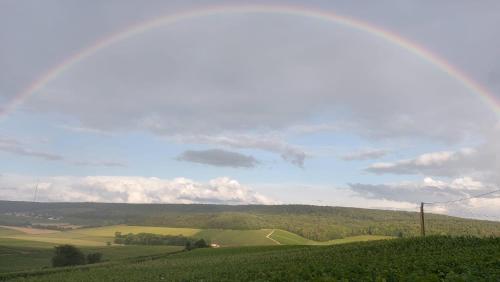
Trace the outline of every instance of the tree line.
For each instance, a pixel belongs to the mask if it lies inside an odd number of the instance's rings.
[[[162,245],[181,246],[185,246],[188,251],[195,248],[204,248],[209,246],[209,244],[206,240],[202,239],[196,239],[188,237],[181,235],[165,235],[149,233],[142,233],[134,234],[130,233],[126,234],[122,234],[121,232],[115,232],[115,236],[114,243],[118,244],[127,245]]]

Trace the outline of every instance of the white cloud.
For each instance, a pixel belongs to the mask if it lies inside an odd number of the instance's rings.
[[[81,201],[100,202],[147,203],[209,203],[232,204],[273,204],[277,202],[248,188],[237,181],[226,177],[222,177],[211,180],[207,183],[201,183],[185,178],[176,178],[171,180],[155,178],[120,176],[97,176],[77,177],[69,176],[45,177],[38,180],[28,177],[12,175],[1,175],[0,180],[0,199],[7,200],[32,200],[34,189],[38,182],[38,200],[54,202],[54,201],[73,202]]]
[[[500,184],[500,178],[497,173],[500,166],[500,160],[496,157],[500,152],[500,147],[496,139],[494,138],[475,148],[465,148],[455,151],[445,151],[426,153],[411,159],[407,159],[390,162],[384,162],[374,163],[365,169],[366,171],[378,174],[415,174],[435,176],[442,176],[458,178],[465,177],[473,177],[485,181],[491,181]]]

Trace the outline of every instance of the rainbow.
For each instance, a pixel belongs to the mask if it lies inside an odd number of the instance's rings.
[[[139,23],[103,38],[77,52],[60,63],[52,67],[34,81],[30,85],[14,96],[4,107],[0,108],[0,118],[9,114],[32,95],[43,88],[46,84],[55,79],[62,73],[83,60],[116,43],[156,28],[196,18],[221,14],[248,13],[265,13],[291,15],[305,17],[334,23],[368,33],[400,47],[410,52],[435,66],[448,75],[456,80],[472,92],[477,93],[484,103],[500,117],[500,99],[496,97],[490,92],[463,72],[440,57],[419,45],[392,32],[363,21],[336,14],[332,12],[299,6],[279,5],[225,5],[200,8],[163,16]]]

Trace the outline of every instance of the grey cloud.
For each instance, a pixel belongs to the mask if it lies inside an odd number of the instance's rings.
[[[26,112],[63,114],[75,119],[89,132],[107,132],[145,130],[164,136],[203,134],[217,136],[228,133],[235,135],[264,130],[278,131],[302,125],[298,130],[306,133],[330,131],[338,127],[368,138],[427,138],[447,142],[460,142],[466,136],[479,136],[490,130],[493,117],[481,102],[456,80],[409,52],[368,34],[334,24],[282,15],[233,14],[220,17],[206,17],[150,31],[112,46],[86,59],[56,78],[22,107]],[[119,3],[66,4],[57,2],[42,4],[7,4],[0,11],[0,42],[0,60],[4,62],[0,77],[0,101],[7,100],[33,77],[83,47],[134,22],[154,17],[163,12],[187,8],[186,3],[156,3],[152,10],[133,2]],[[499,38],[497,29],[486,28],[498,25],[499,17],[495,14],[497,3],[493,1],[487,4],[455,3],[434,4],[433,9],[424,4],[405,2],[396,6],[391,2],[372,4],[369,9],[359,9],[359,4],[317,3],[318,8],[332,9],[389,27],[407,36],[467,68],[482,81],[490,81],[480,75],[499,68],[493,64],[499,53],[492,39]],[[281,149],[273,151],[293,163],[302,166],[306,155],[300,151]],[[331,125],[325,126],[310,121],[332,119]],[[450,8],[459,16],[452,18],[442,17]],[[475,39],[462,45],[464,36]],[[388,14],[387,5],[397,10]],[[91,24],[87,20],[90,13],[93,19]],[[481,42],[489,44],[473,44],[469,42]]]
[[[282,159],[299,167],[303,167],[307,154],[299,147],[289,144],[282,139],[276,136],[260,135],[220,135],[216,136],[204,135],[195,135],[197,136],[182,137],[176,138],[179,140],[184,142],[199,143],[212,144],[241,149],[257,149],[270,152],[273,152],[281,155]]]
[[[191,162],[210,165],[214,166],[227,167],[240,168],[238,167],[250,168],[255,166],[259,163],[253,156],[249,156],[234,152],[218,149],[212,149],[208,150],[188,150],[183,152],[177,159],[183,161]]]
[[[377,159],[381,158],[385,156],[389,153],[389,151],[384,149],[370,149],[368,150],[363,150],[355,152],[352,152],[341,157],[342,159],[347,161],[362,160],[366,160]]]
[[[55,154],[47,152],[33,150],[25,147],[26,146],[19,141],[14,139],[0,137],[0,151],[2,151],[18,155],[32,157],[52,161],[57,161],[65,159],[62,156]]]
[[[128,166],[127,163],[115,161],[108,161],[104,160],[90,161],[81,160],[79,161],[72,161],[71,163],[78,166],[85,166],[104,167],[126,167]]]
[[[359,183],[349,184],[349,189],[364,198],[382,200],[413,203],[417,204],[421,202],[432,203],[438,203],[433,205],[426,205],[431,212],[436,212],[459,216],[477,218],[500,220],[500,211],[496,208],[500,203],[500,196],[498,193],[489,195],[485,197],[444,204],[438,204],[441,202],[446,202],[454,200],[466,198],[495,190],[495,186],[482,183],[466,177],[467,178],[460,178],[447,182],[426,178],[421,183],[411,182],[388,184],[361,184]]]
[[[209,17],[155,30],[112,46],[79,64],[45,87],[42,95],[37,95],[26,107],[32,111],[58,113],[69,115],[80,121],[83,127],[107,131],[128,130],[147,130],[163,136],[202,134],[207,135],[238,134],[263,130],[284,130],[298,124],[303,124],[317,117],[327,117],[343,124],[347,120],[353,125],[350,130],[363,136],[380,138],[407,137],[431,138],[443,141],[461,140],[464,136],[488,130],[493,120],[479,100],[474,98],[465,87],[424,61],[415,59],[414,55],[389,43],[381,43],[377,38],[356,32],[346,32],[345,28],[310,20],[298,21],[287,16],[251,15],[234,15],[230,17]]]
[[[123,167],[128,166],[124,163],[110,160],[73,160],[58,154],[53,153],[44,151],[34,150],[29,148],[30,144],[26,144],[19,140],[13,138],[9,138],[0,136],[0,151],[6,152],[12,154],[40,159],[50,161],[58,161],[65,162],[72,165],[83,166],[111,167]]]

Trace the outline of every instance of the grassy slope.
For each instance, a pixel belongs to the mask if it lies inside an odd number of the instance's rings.
[[[266,237],[270,232],[271,230],[264,229],[260,230],[228,230],[210,229],[200,231],[193,237],[198,238],[202,238],[210,241],[210,242],[219,244],[222,246],[245,246],[268,245],[275,245],[276,243]]]
[[[357,242],[380,240],[390,239],[395,238],[390,236],[371,235],[367,235],[353,236],[344,238],[320,242],[307,239],[296,234],[283,230],[276,229],[270,237],[276,240],[284,245],[330,245]]]
[[[172,255],[155,261],[103,267],[96,267],[85,271],[77,270],[34,277],[22,281],[164,281],[192,280],[215,281],[270,281],[274,280],[289,281],[348,279],[359,281],[385,280],[400,281],[498,281],[500,277],[500,238],[491,239],[436,237],[355,243],[331,246],[281,246],[247,247],[216,249],[204,249]]]
[[[15,230],[7,228],[1,227],[0,228],[0,237],[11,236],[20,235],[24,234],[22,232]]]

